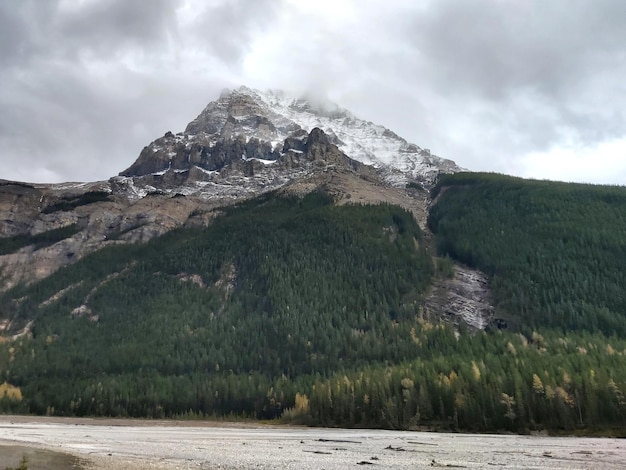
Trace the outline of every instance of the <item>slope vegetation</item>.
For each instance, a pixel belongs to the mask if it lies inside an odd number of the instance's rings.
[[[408,211],[392,206],[334,206],[326,195],[312,194],[301,199],[266,196],[225,211],[209,228],[176,230],[147,244],[106,248],[32,286],[13,289],[2,298],[3,314],[10,322],[10,331],[17,332],[32,322],[32,340],[25,336],[4,353],[2,371],[10,383],[21,386],[26,408],[32,412],[82,413],[153,415],[167,395],[171,401],[164,414],[200,409],[204,413],[257,412],[263,411],[233,390],[216,391],[239,377],[266,381],[282,377],[291,379],[307,374],[324,374],[373,361],[398,361],[416,354],[416,346],[410,339],[408,321],[414,321],[422,295],[428,287],[433,270],[430,256],[421,245],[421,231]],[[95,402],[88,383],[107,383],[118,390],[119,396],[107,388],[107,404]],[[201,378],[201,382],[178,389],[173,383]],[[214,386],[208,377],[222,384],[207,393]]]
[[[0,345],[1,409],[42,414],[164,417],[241,416],[282,419],[319,425],[364,426],[408,429],[422,426],[476,431],[558,429],[599,429],[622,433],[626,415],[626,345],[619,299],[600,290],[619,294],[612,284],[620,285],[619,209],[624,189],[531,182],[497,176],[473,174],[443,179],[429,220],[440,253],[486,271],[496,297],[497,326],[472,334],[424,319],[423,306],[433,280],[452,271],[449,257],[434,260],[428,241],[408,211],[392,205],[335,205],[327,195],[316,192],[303,197],[269,194],[227,209],[207,228],[178,229],[145,244],[107,247],[35,284],[11,289],[0,298],[5,342]],[[560,310],[570,304],[576,315]]]
[[[566,331],[587,331],[626,336],[626,191],[623,187],[600,186],[525,180],[497,175],[467,173],[443,177],[434,191],[437,203],[430,211],[429,226],[437,235],[439,251],[489,274],[498,313],[514,328],[525,332],[540,327],[556,328]]]

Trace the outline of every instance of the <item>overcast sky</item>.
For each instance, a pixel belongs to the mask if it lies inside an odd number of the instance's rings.
[[[357,116],[384,125],[414,143],[471,170],[499,172],[527,177],[626,185],[626,0],[97,0],[0,0],[0,178],[36,182],[87,181],[109,178],[132,164],[143,147],[169,130],[179,132],[225,87],[279,88],[298,93],[313,92],[344,106]]]

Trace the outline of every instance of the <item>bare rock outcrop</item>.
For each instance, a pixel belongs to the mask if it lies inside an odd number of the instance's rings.
[[[487,327],[493,318],[494,309],[486,275],[480,271],[455,264],[453,277],[449,279],[439,279],[434,282],[430,293],[425,301],[424,312],[429,318],[439,318],[451,322],[457,327],[462,324],[467,325],[470,329],[483,330]]]
[[[136,193],[111,181],[90,184],[38,185],[29,186],[18,183],[7,183],[0,185],[0,231],[5,234],[5,244],[8,237],[20,237],[19,245],[0,253],[0,273],[2,280],[0,291],[7,290],[20,283],[34,281],[48,276],[60,268],[77,261],[83,257],[108,245],[124,243],[144,242],[182,225],[204,225],[212,219],[213,208],[230,202],[217,203],[197,198],[163,193],[138,197]],[[62,227],[75,227],[67,237],[42,246],[28,241]],[[94,184],[100,189],[106,188],[105,195],[92,202],[92,198],[83,195],[93,193]]]
[[[11,237],[25,232],[29,230],[34,219],[38,216],[40,204],[43,195],[42,191],[34,186],[29,184],[0,180],[0,237]]]

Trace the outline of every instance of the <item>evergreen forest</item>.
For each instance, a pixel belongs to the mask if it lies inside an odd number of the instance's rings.
[[[271,419],[314,425],[477,431],[535,431],[626,434],[626,322],[624,268],[626,260],[626,192],[625,188],[531,181],[490,174],[460,174],[443,177],[433,191],[428,234],[422,232],[410,213],[394,205],[337,205],[323,192],[300,197],[268,194],[228,208],[206,228],[179,228],[145,244],[109,246],[32,285],[16,287],[0,296],[0,319],[10,319],[15,331],[28,325],[31,333],[4,339],[0,346],[0,406],[2,412],[58,415],[204,419],[208,417]],[[488,273],[498,320],[484,331],[460,330],[423,316],[423,302],[434,279],[446,274],[435,268],[448,258]]]

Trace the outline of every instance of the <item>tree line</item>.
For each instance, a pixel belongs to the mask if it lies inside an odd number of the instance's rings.
[[[18,286],[0,297],[0,314],[18,329],[33,320],[31,335],[0,343],[0,378],[13,392],[0,398],[0,411],[81,416],[183,417],[192,418],[242,416],[259,419],[280,419],[316,425],[384,427],[397,429],[430,428],[479,431],[558,429],[622,429],[626,411],[626,344],[620,300],[613,297],[622,278],[617,266],[621,249],[619,211],[624,189],[524,181],[491,175],[460,175],[440,181],[429,223],[436,236],[432,247],[409,213],[396,206],[335,206],[329,196],[317,192],[302,198],[270,194],[229,208],[207,228],[178,229],[146,244],[105,248],[35,284]],[[469,334],[422,318],[422,304],[434,277],[451,275],[451,259],[480,268],[489,274],[498,314],[510,327]]]

